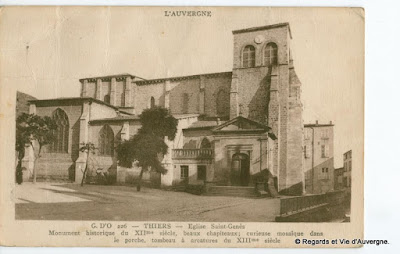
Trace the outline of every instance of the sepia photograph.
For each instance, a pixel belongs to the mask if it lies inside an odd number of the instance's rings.
[[[309,223],[358,225],[353,233],[362,234],[363,194],[364,128],[364,13],[363,8],[173,7],[7,7],[2,10],[0,44],[2,52],[1,78],[14,100],[14,136],[15,156],[9,159],[14,171],[10,179],[15,224],[36,221],[144,222],[145,228],[171,228],[170,222],[190,222],[187,229],[244,229],[243,223],[272,223],[282,225],[291,222],[299,225]],[[280,236],[296,236],[296,232],[283,228]],[[49,236],[64,233],[50,230]]]

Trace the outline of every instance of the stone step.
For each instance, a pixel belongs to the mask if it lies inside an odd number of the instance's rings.
[[[228,196],[247,197],[260,197],[260,193],[255,191],[254,187],[240,186],[212,186],[214,187],[210,187],[205,195],[214,196]]]
[[[72,182],[68,177],[62,176],[51,176],[37,175],[36,180],[38,182],[63,182],[68,183]],[[33,181],[33,177],[32,177],[28,180]]]

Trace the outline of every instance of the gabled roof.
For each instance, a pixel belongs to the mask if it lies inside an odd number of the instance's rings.
[[[189,130],[196,129],[211,129],[218,126],[218,121],[216,120],[199,120],[201,121],[197,121],[190,125],[187,129],[191,129]],[[223,123],[226,121],[220,121]]]
[[[213,132],[217,134],[218,132],[219,134],[226,133],[260,133],[258,134],[264,133],[270,131],[271,128],[263,124],[246,118],[241,116],[239,116],[235,118],[224,123],[219,125],[212,129]]]

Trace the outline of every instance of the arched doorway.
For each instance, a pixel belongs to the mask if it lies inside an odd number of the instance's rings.
[[[231,178],[231,183],[232,185],[241,186],[247,186],[249,185],[250,175],[250,162],[249,157],[247,154],[241,153],[237,153],[232,156]]]

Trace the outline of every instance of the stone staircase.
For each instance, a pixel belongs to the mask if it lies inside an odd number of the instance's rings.
[[[36,171],[37,169],[37,182],[70,182],[74,179],[71,179],[74,174],[73,169],[74,171],[74,164],[69,154],[43,154],[43,156],[37,160]],[[32,180],[32,175],[29,179]]]
[[[269,196],[267,192],[263,191],[256,191],[254,187],[240,186],[210,186],[204,194],[204,195],[211,196],[232,196],[239,197],[260,198],[267,197]]]

